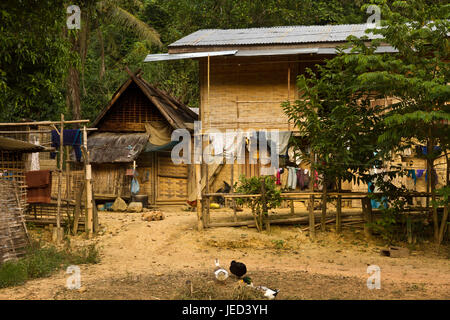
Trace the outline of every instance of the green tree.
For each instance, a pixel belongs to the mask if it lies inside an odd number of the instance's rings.
[[[73,58],[70,52],[70,45],[62,33],[62,27],[65,23],[66,16],[63,1],[57,0],[40,1],[36,0],[24,0],[22,1],[1,1],[0,6],[0,14],[1,20],[0,31],[0,121],[14,121],[22,118],[45,119],[53,119],[55,114],[62,112],[65,108],[65,101],[61,85],[67,74],[67,65]]]
[[[436,202],[436,195],[434,175],[429,173],[434,169],[434,162],[439,157],[441,152],[435,152],[434,146],[439,145],[445,154],[449,148],[450,128],[448,124],[450,117],[450,107],[448,103],[450,96],[450,88],[448,84],[450,80],[450,70],[448,62],[450,55],[448,38],[450,5],[440,1],[396,1],[389,5],[387,1],[377,1],[382,8],[382,27],[371,31],[375,34],[381,35],[387,42],[397,49],[398,53],[387,55],[370,54],[365,58],[370,62],[362,66],[358,80],[367,91],[376,91],[385,98],[392,97],[395,102],[390,105],[390,109],[384,120],[385,131],[379,138],[379,144],[385,149],[389,148],[395,151],[402,149],[405,145],[412,145],[417,142],[425,144],[428,152],[426,156],[428,175],[428,188],[432,194],[432,201]],[[440,226],[436,206],[434,206],[433,213],[434,238],[436,243],[442,242],[444,228]],[[445,213],[442,218],[441,226],[445,226],[448,215],[448,201],[445,205]],[[373,43],[374,47],[380,46],[378,41]]]
[[[382,27],[368,31],[381,35],[383,40],[368,41],[367,37],[360,39],[350,36],[351,53],[339,55],[322,67],[318,67],[317,77],[313,72],[311,79],[301,77],[299,83],[303,98],[294,105],[285,105],[286,112],[297,125],[309,135],[313,151],[318,154],[320,161],[316,166],[327,175],[333,177],[362,177],[366,182],[374,177],[364,173],[381,160],[387,160],[396,152],[418,143],[426,144],[428,152],[427,156],[428,172],[432,169],[439,152],[429,152],[438,144],[445,153],[449,148],[450,129],[447,122],[450,118],[448,101],[450,92],[448,84],[449,80],[448,19],[449,5],[419,0],[413,2],[397,1],[389,4],[385,1],[376,1],[382,8]],[[448,200],[440,226],[436,207],[433,212],[434,237],[436,242],[441,242],[448,215]],[[394,185],[379,175],[376,182],[388,196],[396,194]],[[396,53],[380,54],[375,51],[383,41],[397,49]],[[388,98],[395,102],[388,105],[373,105],[372,100]],[[436,196],[433,178],[428,180],[434,204]],[[386,174],[390,177],[403,173],[400,167]]]

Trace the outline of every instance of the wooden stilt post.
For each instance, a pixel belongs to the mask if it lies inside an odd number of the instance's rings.
[[[262,212],[260,212],[259,219],[258,223],[259,223],[261,231],[263,227],[264,221],[263,221],[265,216],[268,216],[268,211],[267,204],[266,193],[265,176],[264,176],[260,178],[261,180],[261,192],[262,208]]]
[[[231,181],[230,179],[231,184],[231,188],[230,192],[233,193],[234,193],[234,155],[233,158],[231,165]],[[237,214],[236,205],[236,201],[233,197],[232,201],[233,213],[234,218],[234,222],[237,222]]]
[[[295,214],[294,205],[294,201],[292,200],[291,199],[289,203],[290,207],[290,212],[293,216]]]
[[[209,182],[209,164],[205,164],[205,190],[206,194],[208,194],[210,193]],[[206,224],[209,224],[210,222],[210,207],[211,201],[209,196],[205,198],[206,212]]]
[[[62,174],[63,170],[64,152],[64,141],[63,137],[64,129],[64,114],[61,114],[60,131],[59,129],[60,138],[59,159],[58,182],[57,208],[56,225],[56,229],[54,229],[54,241],[59,244],[63,238],[63,231],[61,227],[61,209],[62,187]]]
[[[364,233],[366,240],[370,240],[371,236],[370,226],[368,224],[372,223],[371,222],[372,210],[370,198],[366,197],[362,199],[362,206],[364,225]]]
[[[310,194],[309,207],[309,233],[310,239],[314,241],[315,239],[315,226],[314,205],[314,196]],[[313,170],[314,158],[314,154],[311,150],[310,161],[311,165],[310,166],[310,188],[311,192],[314,192],[314,174]]]
[[[325,223],[327,211],[327,178],[325,174],[324,175],[323,183],[322,198],[322,206],[321,225],[321,231],[324,232],[326,231],[326,223]]]
[[[412,230],[412,220],[410,215],[408,214],[406,214],[406,219],[407,231],[407,235],[408,243],[411,244],[413,243]]]
[[[196,179],[197,193],[197,213],[198,227],[198,231],[202,231],[204,227],[202,219],[202,208],[201,201],[202,197],[201,192],[201,169],[200,164],[195,164]]]
[[[93,206],[92,197],[93,193],[92,186],[92,173],[91,166],[89,162],[89,153],[87,147],[87,136],[86,125],[83,128],[83,144],[85,151],[85,170],[86,192],[86,223],[85,230],[87,238],[91,238],[93,229]]]
[[[341,233],[342,223],[342,196],[339,194],[337,198],[336,217],[336,233]],[[339,179],[338,186],[338,191],[340,194],[342,188],[341,179]]]

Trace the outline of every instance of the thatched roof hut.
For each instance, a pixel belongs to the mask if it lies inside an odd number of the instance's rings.
[[[192,131],[198,116],[195,112],[162,90],[150,84],[139,74],[130,73],[130,77],[126,80],[116,92],[109,103],[100,113],[91,125],[99,130],[90,134],[88,138],[89,161],[93,164],[93,181],[96,198],[113,199],[118,196],[126,198],[130,197],[130,183],[132,178],[130,170],[135,160],[137,165],[137,178],[140,185],[140,195],[148,195],[150,203],[182,203],[187,199],[188,189],[188,165],[176,165],[171,162],[170,151],[175,144],[170,140],[172,131],[178,129],[186,129]]]

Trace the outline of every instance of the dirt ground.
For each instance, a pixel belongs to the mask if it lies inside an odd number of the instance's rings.
[[[366,243],[360,229],[352,227],[345,228],[342,235],[336,235],[330,225],[330,231],[323,234],[319,233],[316,241],[312,243],[299,226],[272,226],[270,234],[265,232],[259,233],[253,228],[222,228],[208,229],[203,232],[196,231],[196,213],[185,212],[173,207],[164,207],[165,219],[161,221],[143,222],[139,213],[100,212],[100,222],[103,229],[95,239],[85,241],[81,235],[70,239],[71,245],[79,247],[96,241],[101,253],[101,262],[95,265],[81,266],[82,289],[69,291],[65,286],[68,275],[63,270],[48,278],[33,280],[21,286],[0,290],[0,299],[157,299],[214,298],[214,291],[229,291],[236,287],[238,280],[230,278],[223,285],[213,281],[214,259],[218,258],[223,266],[228,268],[231,260],[243,261],[247,266],[248,274],[256,285],[262,285],[280,290],[277,299],[450,299],[450,270],[449,247],[444,247],[438,252],[429,244],[417,245],[408,258],[392,258],[379,255],[382,243]],[[366,283],[368,278],[367,269],[368,265],[378,265],[381,269],[381,289],[368,290]],[[229,209],[212,210],[212,218],[231,219],[233,213]],[[194,291],[210,289],[204,296],[186,295],[192,286]]]

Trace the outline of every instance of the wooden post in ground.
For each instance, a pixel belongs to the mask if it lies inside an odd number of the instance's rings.
[[[85,125],[83,128],[83,144],[85,151],[85,172],[86,194],[86,221],[85,230],[87,238],[91,238],[93,229],[93,204],[92,200],[93,196],[92,183],[92,173],[91,166],[89,162],[89,153],[87,147],[87,133]]]
[[[293,216],[295,214],[294,205],[294,201],[292,200],[291,199],[289,203],[290,207],[290,212]]]
[[[64,151],[64,141],[63,137],[64,129],[64,114],[61,114],[61,118],[59,134],[60,136],[59,159],[58,182],[57,208],[56,227],[53,232],[53,239],[56,243],[60,243],[63,239],[63,230],[61,227],[61,209],[62,187],[62,179]]]
[[[314,241],[315,239],[315,226],[314,205],[314,196],[310,194],[309,207],[309,233],[310,239]],[[314,154],[311,150],[310,161],[311,165],[310,166],[310,191],[314,193],[314,174],[313,170],[314,170],[313,166],[314,160]]]
[[[412,220],[410,215],[408,214],[406,214],[406,218],[407,234],[408,243],[411,244],[413,243],[412,230]]]
[[[202,206],[202,222],[204,227],[207,227],[207,219],[208,209],[210,208],[206,208],[206,197],[203,197],[203,193],[202,196],[201,200]],[[201,168],[202,175],[205,174],[206,170],[206,163],[202,161]],[[205,183],[206,181],[208,179],[205,179]],[[205,186],[206,188],[206,185]]]
[[[370,198],[366,197],[361,200],[362,202],[362,209],[364,224],[364,233],[366,240],[370,240],[371,236],[371,230],[369,225],[367,225],[371,223],[372,210]]]
[[[231,165],[231,181],[230,179],[231,184],[231,188],[230,192],[233,193],[234,193],[234,155],[233,158]],[[235,222],[237,222],[237,216],[236,201],[234,197],[232,200],[233,213],[234,221]]]
[[[92,224],[93,229],[93,233],[96,234],[97,234],[99,230],[99,226],[98,213],[96,204],[94,194],[93,188],[92,190],[91,188],[92,192],[92,199],[93,217],[93,226]]]
[[[210,193],[209,182],[209,164],[205,164],[205,190],[206,194],[208,194]],[[209,196],[205,198],[206,206],[206,224],[209,224],[210,222],[210,207],[211,201]]]
[[[80,184],[80,188],[78,191],[76,195],[75,204],[74,220],[73,227],[73,234],[76,235],[78,231],[79,221],[81,214],[81,204],[85,187],[85,183],[84,181]]]
[[[195,164],[196,188],[197,186],[197,200],[196,198],[197,206],[197,219],[198,223],[197,227],[198,231],[202,231],[204,227],[202,219],[202,208],[201,201],[202,197],[201,192],[201,169],[200,164]]]
[[[261,194],[262,208],[262,212],[260,212],[259,219],[259,224],[262,231],[263,225],[263,217],[267,215],[268,216],[267,200],[266,193],[265,177],[264,175],[261,179]]]
[[[336,233],[341,233],[342,225],[342,196],[339,194],[337,198],[336,215]],[[342,185],[341,184],[341,179],[339,179],[338,186],[338,191],[340,194]]]
[[[324,173],[323,185],[322,202],[322,206],[321,225],[321,231],[324,232],[326,231],[326,225],[325,221],[327,212],[327,178],[325,174]]]

